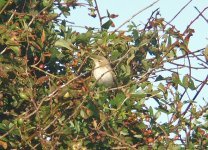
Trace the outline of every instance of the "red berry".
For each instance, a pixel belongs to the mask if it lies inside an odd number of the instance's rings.
[[[148,129],[147,132],[148,134],[152,134],[152,130],[150,129]]]
[[[44,64],[40,64],[39,67],[40,69],[44,69],[45,65],[44,67]]]
[[[146,139],[147,143],[153,143],[154,141],[154,139],[150,137]]]
[[[38,62],[38,57],[36,55],[34,58],[34,62]]]

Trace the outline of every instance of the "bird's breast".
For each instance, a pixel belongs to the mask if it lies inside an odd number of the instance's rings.
[[[107,86],[112,87],[114,83],[113,74],[114,74],[111,69],[109,72],[109,68],[105,67],[99,67],[101,68],[96,68],[93,70],[93,74],[95,78],[99,84],[103,84]]]

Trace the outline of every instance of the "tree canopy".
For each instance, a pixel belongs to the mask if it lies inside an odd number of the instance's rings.
[[[97,1],[88,0],[85,4],[75,0],[0,0],[0,147],[4,149],[106,149],[191,149],[195,148],[206,149],[208,145],[207,120],[207,111],[208,105],[198,107],[197,102],[204,100],[198,97],[203,89],[207,87],[208,76],[204,79],[195,78],[192,74],[193,70],[208,70],[207,57],[208,49],[204,48],[193,51],[189,50],[189,40],[194,34],[194,29],[191,29],[192,21],[183,32],[179,31],[171,22],[167,22],[156,9],[142,27],[129,20],[123,24],[128,24],[128,28],[124,31],[119,28],[110,31],[114,26],[114,20],[119,19],[119,15],[107,12],[106,16],[100,16]],[[111,88],[98,85],[91,74],[93,63],[89,58],[91,54],[104,56],[110,61],[116,75],[118,86]],[[86,27],[86,32],[79,32],[68,26],[67,18],[70,14],[72,9],[78,9],[82,7],[88,7],[89,15],[100,22],[100,28]],[[169,120],[159,124],[158,119],[164,116],[169,116]],[[194,20],[198,19],[206,9],[204,9]],[[152,107],[147,103],[157,103]],[[188,71],[182,73],[183,68]],[[188,97],[190,92],[193,96]],[[197,66],[193,65],[193,60]]]

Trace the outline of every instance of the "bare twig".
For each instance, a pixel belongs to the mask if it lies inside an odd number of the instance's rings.
[[[0,14],[2,14],[2,13],[6,8],[9,4],[11,0],[8,0],[6,4],[4,6],[0,11]]]
[[[114,33],[118,31],[118,30],[131,20],[142,12],[151,7],[160,0],[157,0],[155,1],[146,7],[140,10],[136,13],[130,18],[127,20],[116,29],[112,32]]]
[[[184,68],[189,68],[198,70],[199,69],[207,69],[204,67],[199,67],[189,66],[185,65],[172,62],[169,62],[169,63],[174,65],[183,67]]]
[[[208,19],[205,18],[203,14],[201,14],[201,15],[206,22],[208,23]],[[194,8],[200,13],[201,13],[196,6]]]
[[[159,9],[158,7],[157,9],[153,11],[146,24],[145,25],[144,29],[142,30],[145,31],[145,30],[147,27],[147,26],[150,22],[150,20],[154,17],[152,17],[156,11],[157,13]]]
[[[39,70],[39,71],[44,73],[49,76],[56,78],[61,78],[57,76],[50,73],[39,68],[34,65],[31,65],[31,67],[37,70]]]
[[[5,47],[0,53],[1,54],[3,54],[7,49],[7,47]]]
[[[195,100],[203,88],[206,83],[207,83],[208,79],[208,74],[206,78],[202,83],[201,86],[195,95],[192,100],[195,101]],[[188,111],[192,104],[192,103],[191,101],[185,110],[182,114],[184,116]]]
[[[192,24],[199,18],[206,9],[208,9],[208,7],[204,8],[204,10],[200,12],[198,16],[193,20],[192,20],[188,26],[187,27],[183,34],[188,30],[186,29],[189,29]]]
[[[168,23],[169,24],[180,14],[183,10],[184,9],[190,4],[192,0],[190,0],[188,3],[183,6],[180,10]]]
[[[102,30],[102,18],[100,14],[97,2],[97,0],[93,0],[95,1],[96,8],[96,12],[97,11],[100,23],[100,26]]]

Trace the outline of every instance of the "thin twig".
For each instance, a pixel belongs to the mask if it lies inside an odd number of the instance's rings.
[[[153,5],[159,1],[160,0],[157,0],[155,1],[146,7],[140,10],[136,13],[130,18],[127,20],[116,29],[111,33],[114,33],[116,32],[127,23],[132,20],[132,19],[138,15],[142,12],[153,6]]]
[[[12,14],[6,24],[7,25],[8,25],[10,21],[11,21],[14,16],[16,12],[16,10],[14,10]]]
[[[145,25],[144,29],[142,30],[145,31],[145,29],[146,29],[148,24],[149,24],[151,19],[152,19],[155,12],[158,12],[159,8],[157,8],[157,9],[153,11],[146,24]]]
[[[207,83],[208,79],[208,74],[206,78],[202,83],[202,84],[200,88],[197,92],[195,96],[193,97],[192,101],[196,101],[195,100],[203,88],[206,83]],[[191,101],[185,110],[182,114],[183,117],[188,111],[192,104],[192,103]]]
[[[187,27],[183,34],[187,31],[190,27],[202,14],[207,8],[208,10],[208,7],[204,8],[204,10],[200,12],[198,16],[193,20],[192,20],[188,26]]]
[[[28,119],[29,118],[37,112],[38,112],[38,111],[42,105],[44,101],[50,100],[50,99],[56,95],[57,95],[57,92],[65,87],[75,80],[83,76],[84,76],[84,74],[80,74],[80,75],[70,80],[65,84],[60,86],[55,90],[52,92],[47,96],[43,98],[42,99],[39,104],[37,108],[32,112],[28,115],[23,118]]]
[[[7,49],[7,47],[5,47],[0,53],[1,54],[3,54]]]
[[[41,72],[45,73],[45,74],[55,78],[61,78],[57,76],[50,73],[39,68],[34,65],[31,65],[31,67],[35,69],[40,71]]]
[[[11,133],[9,132],[12,132],[15,128],[16,130],[16,126],[14,125],[11,129],[4,134],[0,136],[0,140],[1,139],[5,137]]]
[[[199,69],[207,69],[204,67],[199,67],[189,66],[185,65],[172,62],[169,62],[169,63],[174,65],[183,67],[184,68],[189,68],[198,70]]]
[[[169,24],[183,11],[183,9],[185,9],[189,4],[192,0],[190,0],[188,3],[183,6],[180,10],[168,23]]]
[[[7,2],[1,10],[0,13],[1,15],[2,13],[6,8],[9,4],[11,0],[8,0]]]
[[[201,14],[201,15],[206,22],[208,23],[208,19],[205,18],[203,14]],[[200,12],[196,6],[194,7],[200,14]]]
[[[118,141],[129,148],[133,150],[138,150],[136,148],[127,143],[121,139],[115,136],[113,136],[107,133],[108,132],[101,131],[97,131],[101,134],[103,134]]]
[[[100,26],[102,30],[102,18],[100,14],[97,2],[97,0],[93,0],[95,1],[96,8],[96,12],[97,11],[100,23]]]
[[[28,24],[28,29],[30,26],[36,18],[37,16],[38,18],[38,14],[39,15],[47,9],[49,8],[47,7],[44,8],[39,12],[35,15],[34,14],[31,20]]]

